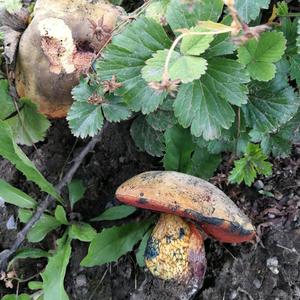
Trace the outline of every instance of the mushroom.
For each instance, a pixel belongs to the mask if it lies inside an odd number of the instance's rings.
[[[164,213],[160,217],[148,241],[145,253],[145,262],[151,273],[159,278],[193,284],[193,286],[201,287],[206,268],[206,263],[203,240],[202,236],[194,224],[184,219],[194,220],[202,229],[207,234],[222,242],[231,243],[239,243],[252,240],[255,236],[255,229],[246,215],[219,189],[205,180],[186,174],[170,171],[149,171],[138,175],[124,182],[116,191],[116,199],[129,205]]]
[[[34,9],[34,17],[22,36],[20,41],[16,69],[16,88],[20,97],[26,97],[37,103],[41,112],[51,118],[60,118],[65,117],[72,102],[71,90],[79,81],[80,75],[87,73],[93,60],[97,54],[108,41],[115,26],[124,12],[118,7],[105,0],[90,1],[86,0],[37,0]]]

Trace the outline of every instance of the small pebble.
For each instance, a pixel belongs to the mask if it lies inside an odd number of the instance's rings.
[[[257,289],[260,289],[262,285],[262,283],[259,279],[255,278],[257,279],[254,279],[253,284]]]
[[[124,156],[121,156],[119,159],[120,164],[121,163],[124,163],[126,159]]]
[[[0,197],[0,207],[5,207],[5,203],[4,199]]]
[[[11,215],[8,220],[6,224],[6,226],[8,230],[13,230],[17,229],[17,225],[15,221],[15,219],[13,215]]]
[[[238,294],[239,293],[235,290],[231,292],[229,298],[231,299],[229,300],[233,300],[237,298]]]
[[[272,191],[273,190],[273,186],[269,184],[265,186],[264,189],[266,191]]]
[[[288,197],[290,199],[294,199],[295,195],[293,192],[291,192]]]
[[[283,198],[283,194],[279,193],[281,192],[276,191],[274,194],[275,199],[277,200],[281,200]]]
[[[83,274],[81,274],[77,276],[76,279],[76,286],[79,287],[83,287],[87,286],[87,279],[85,275]]]
[[[272,257],[267,259],[267,263],[266,263],[268,268],[270,269],[272,273],[277,275],[279,272],[278,265],[279,265],[277,257]]]
[[[256,182],[255,180],[254,187],[258,190],[260,190],[264,188],[264,184],[261,180],[257,180]]]

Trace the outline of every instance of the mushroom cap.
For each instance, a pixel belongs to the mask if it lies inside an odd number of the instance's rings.
[[[255,235],[255,230],[248,217],[236,206],[232,200],[228,197],[218,188],[206,181],[196,177],[178,172],[168,171],[149,171],[138,175],[126,181],[116,190],[116,198],[120,201],[130,205],[147,209],[177,215],[194,220],[199,223],[204,231],[219,241],[231,243],[238,243],[251,240]]]
[[[180,217],[175,215],[166,214],[162,214],[151,235],[148,241],[145,253],[145,263],[150,272],[155,276],[165,280],[172,280],[197,287],[197,289],[201,288],[206,269],[206,260],[203,239],[199,232],[193,224],[187,222]]]
[[[104,45],[107,41],[107,37],[99,38],[93,34],[92,21],[96,24],[102,21],[107,30],[113,30],[122,11],[117,7],[105,0],[90,1],[82,0],[37,0],[34,9],[34,18],[24,32],[20,40],[16,68],[16,88],[19,96],[29,98],[38,105],[40,112],[46,115],[50,118],[60,118],[65,117],[73,101],[71,93],[72,88],[79,83],[80,74],[86,74],[92,61],[98,52]]]

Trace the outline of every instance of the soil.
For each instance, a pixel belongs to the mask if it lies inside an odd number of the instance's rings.
[[[203,287],[193,298],[201,300],[218,299],[222,300],[245,299],[300,299],[300,222],[299,218],[300,200],[300,179],[299,175],[300,147],[294,147],[292,158],[275,160],[273,176],[259,179],[251,189],[240,186],[227,186],[223,179],[222,166],[213,181],[222,188],[252,220],[257,227],[261,240],[254,244],[233,245],[221,244],[208,238],[205,242],[208,262],[208,268]],[[83,268],[78,265],[87,252],[88,244],[74,241],[72,245],[73,251],[65,283],[70,299],[109,299],[118,300],[129,299],[133,300],[140,299],[156,300],[171,299],[186,299],[189,292],[186,287],[153,278],[147,270],[140,269],[135,262],[134,253],[130,253],[121,258],[115,263],[93,268]],[[99,215],[105,208],[116,204],[113,191],[125,180],[142,171],[162,168],[160,161],[136,150],[129,134],[130,121],[126,123],[110,125],[104,135],[103,141],[97,145],[93,152],[89,154],[75,176],[82,179],[88,188],[83,200],[76,204],[75,210],[84,221]],[[86,144],[88,140],[77,140],[70,134],[66,121],[55,121],[52,126],[45,141],[36,145],[36,149],[32,147],[23,147],[24,151],[50,181],[55,183],[82,147]],[[36,186],[29,182],[6,161],[0,160],[0,177],[28,192],[37,199],[41,199],[42,195]],[[7,230],[7,221],[13,215],[17,221],[17,213],[12,205],[0,206],[0,251],[12,244],[17,232],[16,228]],[[19,276],[29,277],[41,271],[45,264],[45,260],[29,260],[16,268]],[[60,232],[55,232],[47,237],[46,242],[39,244],[40,248],[49,249]],[[94,223],[98,231],[113,223]],[[11,291],[0,285],[0,297]],[[142,216],[144,212],[140,211],[128,219],[136,219]],[[26,291],[26,284],[20,284],[19,291]]]

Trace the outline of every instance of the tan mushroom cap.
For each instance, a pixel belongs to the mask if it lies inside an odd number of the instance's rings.
[[[238,243],[253,239],[255,235],[255,230],[248,217],[236,206],[232,200],[216,187],[208,182],[199,178],[189,175],[177,172],[169,171],[150,171],[138,175],[128,180],[119,187],[116,192],[116,199],[129,205],[176,215],[195,220],[200,224],[204,231],[218,240],[223,242]]]
[[[20,41],[16,67],[16,88],[19,96],[29,98],[38,105],[40,112],[46,115],[50,118],[60,118],[65,117],[73,101],[71,93],[72,88],[77,85],[81,74],[87,74],[92,61],[108,40],[108,36],[97,37],[94,33],[92,24],[100,25],[108,31],[112,31],[116,25],[119,18],[123,12],[120,8],[104,0],[89,1],[85,0],[37,0],[35,6],[33,19],[23,34]]]

